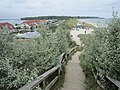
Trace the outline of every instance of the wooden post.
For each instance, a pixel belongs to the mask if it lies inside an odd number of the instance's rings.
[[[45,90],[46,86],[45,85],[45,80],[43,80],[43,90]]]
[[[58,77],[60,77],[61,66],[58,70]]]

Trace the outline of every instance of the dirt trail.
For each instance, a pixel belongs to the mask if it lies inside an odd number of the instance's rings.
[[[83,70],[81,66],[80,67],[80,63],[79,56],[81,52],[78,52],[78,51],[72,56],[72,60],[69,61],[66,67],[65,81],[63,86],[64,87],[60,89],[63,90],[85,90],[85,83],[84,85],[85,76],[83,72]],[[78,33],[73,31],[72,30],[71,35],[73,36],[72,39],[77,43],[75,44],[81,45],[80,39],[76,36],[78,36]]]

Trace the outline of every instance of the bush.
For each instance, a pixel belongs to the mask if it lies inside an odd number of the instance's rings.
[[[48,35],[45,27],[43,26],[37,31],[40,31],[41,35],[40,37],[35,39],[31,40],[31,42],[20,42],[16,40],[14,40],[14,36],[10,34],[7,32],[0,32],[0,89],[5,90],[15,90],[19,88],[28,82],[29,82],[35,78],[39,75],[43,73],[47,70],[53,67],[59,63],[59,55],[63,52],[67,52],[68,46],[67,38],[65,29],[64,31],[62,27],[58,27],[56,31],[50,35]],[[38,90],[40,89],[38,88],[37,88]]]
[[[85,35],[87,36],[80,35],[81,39],[85,45],[84,48],[84,52],[81,57],[81,61],[83,65],[84,66],[89,69],[92,69],[96,68],[99,72],[100,68],[102,71],[101,73],[106,76],[107,75],[118,80],[120,80],[120,54],[119,56],[120,50],[120,18],[119,18],[115,15],[114,17],[108,25],[108,27],[103,29],[104,28],[99,28],[91,35]]]

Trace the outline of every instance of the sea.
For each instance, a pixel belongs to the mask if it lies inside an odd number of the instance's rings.
[[[109,23],[111,19],[109,19],[103,18],[105,19],[101,18],[91,18],[89,19],[79,19],[80,21],[93,23],[96,24],[98,24],[105,25]]]
[[[0,23],[5,22],[11,23],[11,24],[15,25],[16,24],[20,24],[26,20],[16,19],[0,19]]]
[[[111,19],[103,19],[95,18],[91,18],[89,19],[78,19],[81,21],[86,21],[91,23],[100,24],[108,24],[110,20]],[[8,22],[14,25],[17,24],[19,24],[25,21],[26,20],[16,19],[0,19],[0,23],[3,22]]]
[[[110,20],[111,19],[97,19],[93,18],[95,19],[79,19],[80,21],[94,23],[95,24],[99,23],[100,24],[104,24],[102,25],[107,24],[108,24]],[[17,37],[22,38],[32,38],[38,36],[38,33],[36,32],[26,32],[28,33],[20,34],[16,35]],[[8,22],[14,25],[16,24],[20,24],[26,20],[14,19],[0,19],[0,23],[3,22]]]

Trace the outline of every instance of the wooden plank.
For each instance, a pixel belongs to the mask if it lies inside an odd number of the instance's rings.
[[[60,65],[57,65],[57,66],[53,68],[46,72],[42,75],[44,78],[45,79],[48,77],[60,68]]]
[[[75,47],[71,49],[68,53],[69,54],[77,47]]]
[[[92,73],[95,79],[96,82],[97,78],[97,74],[96,76],[92,68]]]
[[[103,89],[105,88],[98,79],[97,81],[98,85]]]
[[[29,83],[28,83],[19,89],[17,90],[31,90],[32,88],[33,87],[39,85],[39,82],[40,84],[42,79],[43,81],[43,77],[39,79],[36,79],[32,81]]]
[[[75,50],[76,52],[76,50],[78,46],[75,46],[75,47],[71,49],[68,53],[68,54],[72,54]]]
[[[106,76],[106,78],[116,85],[116,86],[120,88],[120,81],[119,81],[108,76]]]
[[[45,80],[41,83],[43,83],[43,90],[45,90],[46,87]]]
[[[59,63],[61,66],[63,59],[63,58],[65,54],[66,53],[62,53],[59,58]]]
[[[45,90],[50,90],[50,89],[55,83],[58,79],[58,76],[56,76],[46,88]]]
[[[60,65],[57,66],[49,70],[40,76],[35,79],[29,83],[25,85],[19,89],[17,90],[30,90],[38,85],[44,80],[56,71],[60,68]]]

